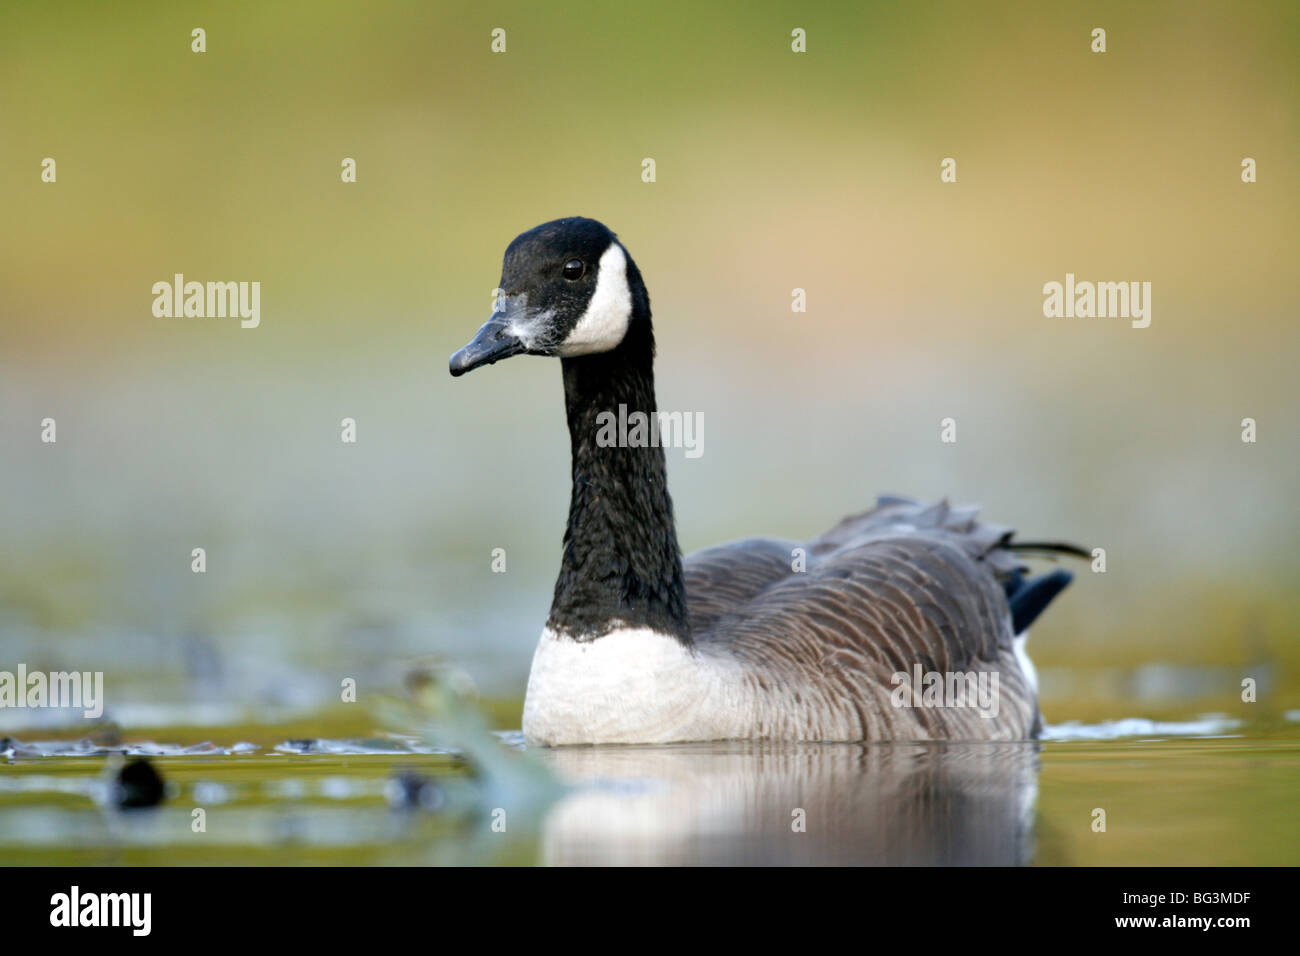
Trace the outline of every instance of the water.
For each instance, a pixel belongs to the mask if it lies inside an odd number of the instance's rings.
[[[7,864],[680,864],[684,863],[1075,864],[1300,864],[1296,797],[1300,774],[1300,713],[1269,725],[1210,715],[1182,721],[1126,720],[1055,725],[1040,742],[1008,744],[798,744],[718,743],[649,747],[527,749],[517,733],[491,736],[460,726],[463,754],[432,743],[427,735],[382,733],[324,738],[281,736],[279,727],[174,728],[164,742],[104,731],[96,738],[0,739],[0,862]],[[156,810],[113,809],[112,776],[130,755],[147,755],[166,777],[167,798]],[[1103,810],[1106,830],[1094,829]]]

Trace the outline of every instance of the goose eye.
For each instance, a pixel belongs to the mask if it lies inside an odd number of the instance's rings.
[[[571,259],[566,262],[563,267],[563,276],[567,279],[571,281],[581,278],[585,271],[585,265],[580,259]]]

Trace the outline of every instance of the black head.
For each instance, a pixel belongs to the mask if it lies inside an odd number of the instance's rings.
[[[545,223],[515,237],[505,252],[497,302],[492,315],[469,343],[450,358],[450,373],[455,376],[517,354],[527,354],[572,357],[608,352],[621,346],[633,326],[650,321],[648,297],[637,268],[609,228],[594,220],[573,216]]]

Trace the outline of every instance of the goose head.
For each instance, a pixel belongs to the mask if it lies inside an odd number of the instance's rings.
[[[631,339],[642,341],[649,337],[649,299],[636,266],[613,232],[598,221],[577,216],[544,223],[517,236],[506,248],[494,312],[470,342],[450,357],[450,371],[453,377],[518,354],[573,358],[615,351]]]

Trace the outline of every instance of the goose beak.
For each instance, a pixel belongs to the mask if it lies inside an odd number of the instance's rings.
[[[479,330],[470,342],[450,357],[449,369],[452,376],[459,376],[474,369],[526,351],[526,345],[510,331],[507,313],[497,311]]]

